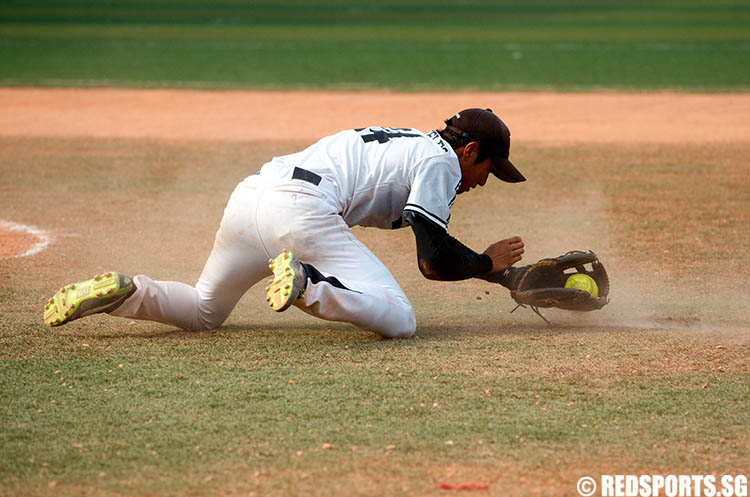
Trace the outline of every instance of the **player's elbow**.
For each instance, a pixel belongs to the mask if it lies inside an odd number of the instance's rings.
[[[418,261],[418,264],[420,271],[424,277],[430,280],[436,280],[441,281],[445,279],[440,271],[437,270],[434,265],[430,264],[430,262],[425,259],[420,258]]]

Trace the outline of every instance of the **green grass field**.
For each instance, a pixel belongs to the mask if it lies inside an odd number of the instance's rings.
[[[169,1],[77,2],[61,1],[4,2],[0,7],[0,85],[236,88],[240,87],[387,88],[418,90],[427,88],[538,89],[617,88],[635,90],[653,88],[718,91],[747,89],[750,82],[750,7],[744,0],[700,1],[541,1],[527,2],[479,0],[468,4],[456,1],[312,2]]]

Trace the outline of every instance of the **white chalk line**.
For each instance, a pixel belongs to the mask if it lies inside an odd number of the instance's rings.
[[[0,219],[0,228],[12,231],[30,234],[36,237],[38,241],[23,253],[7,257],[0,257],[0,259],[9,258],[17,258],[31,256],[40,253],[52,243],[53,237],[46,231],[36,227],[12,222]]]

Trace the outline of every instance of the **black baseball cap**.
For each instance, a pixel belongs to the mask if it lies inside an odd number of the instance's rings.
[[[491,109],[470,108],[461,111],[445,121],[448,128],[462,136],[478,143],[483,150],[488,150],[494,166],[491,172],[502,181],[513,183],[527,180],[509,160],[510,138],[510,131],[503,121],[493,113]]]

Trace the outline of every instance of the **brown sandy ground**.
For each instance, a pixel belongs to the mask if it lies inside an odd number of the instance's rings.
[[[5,228],[0,225],[0,259],[13,257],[24,254],[39,241],[38,237],[32,234]]]
[[[46,89],[0,88],[0,136],[53,137],[106,137],[190,140],[246,141],[287,140],[309,141],[343,129],[366,125],[409,126],[427,130],[440,126],[443,120],[462,108],[481,106],[493,108],[510,126],[515,143],[606,143],[639,144],[645,143],[696,144],[745,142],[750,139],[750,94],[622,93],[490,93],[288,92],[88,89]]]
[[[428,94],[0,89],[0,218],[49,230],[57,240],[49,250],[29,258],[0,259],[0,296],[23,295],[0,326],[4,359],[80,353],[82,343],[101,354],[144,346],[143,337],[166,350],[176,340],[203,339],[156,325],[95,318],[51,333],[40,322],[39,313],[48,294],[60,284],[110,268],[191,282],[198,277],[232,186],[272,156],[297,150],[316,138],[336,129],[371,124],[433,128],[454,111],[467,106],[491,106],[507,121],[513,133],[512,157],[530,180],[519,186],[495,182],[456,200],[450,232],[477,250],[504,236],[522,235],[527,243],[527,262],[575,248],[596,250],[613,274],[612,303],[600,312],[582,315],[550,311],[551,328],[529,312],[515,311],[505,290],[472,281],[450,284],[426,282],[417,271],[411,233],[358,229],[357,233],[392,270],[414,304],[420,325],[413,347],[424,355],[446,343],[456,350],[455,363],[434,362],[436,368],[468,377],[484,373],[470,369],[477,355],[496,381],[534,376],[550,383],[578,378],[603,391],[647,380],[684,390],[703,389],[731,378],[748,379],[750,356],[748,289],[750,246],[750,95],[742,94]],[[623,445],[558,452],[539,443],[515,446],[506,453],[475,447],[481,463],[413,461],[413,455],[396,450],[365,458],[346,447],[336,447],[329,458],[312,466],[293,459],[287,472],[252,471],[233,458],[184,494],[265,495],[319,494],[321,480],[337,495],[452,495],[438,490],[439,481],[487,483],[491,488],[476,495],[572,496],[577,475],[602,473],[737,472],[750,447],[746,432],[710,433],[711,425],[698,422],[644,450]],[[259,288],[253,288],[227,323],[237,341],[297,329],[300,342],[350,333],[352,343],[367,343],[374,338],[343,325],[329,326],[295,311],[278,316],[264,308]],[[388,353],[403,364],[418,364],[422,357],[408,348],[394,348]],[[110,495],[152,495],[147,482],[133,474],[133,487]],[[104,495],[95,485],[82,482],[80,487],[59,486],[61,494]],[[50,488],[15,481],[31,495],[50,494]],[[9,322],[28,331],[23,335],[14,332]],[[584,428],[608,431],[601,425]]]
[[[742,284],[726,284],[724,279],[746,273],[748,212],[746,148],[750,139],[750,94],[622,93],[485,93],[291,92],[86,89],[44,89],[0,88],[0,137],[7,137],[6,156],[26,153],[24,138],[57,139],[55,148],[68,139],[143,139],[168,143],[277,143],[266,156],[260,154],[244,165],[241,173],[251,173],[273,154],[290,152],[327,133],[348,127],[375,124],[418,127],[425,130],[440,126],[444,118],[467,106],[493,107],[511,127],[513,139],[512,155],[530,181],[510,189],[497,184],[474,196],[503,214],[491,223],[466,222],[459,208],[454,214],[453,233],[465,237],[482,233],[474,248],[514,232],[526,238],[527,261],[561,253],[569,248],[596,249],[616,274],[622,302],[624,293],[641,296],[653,286],[657,295],[674,294],[676,300],[686,301],[680,294],[686,288],[674,280],[689,271],[703,298],[706,310],[714,308],[717,293],[731,292],[736,298],[747,295]],[[34,238],[5,232],[2,246],[24,247]],[[547,189],[573,175],[580,177],[567,191],[554,191],[554,202]],[[642,270],[667,286],[647,284],[628,280]],[[3,216],[14,222],[39,223],[42,218],[12,216],[7,208]],[[3,189],[13,191],[12,174],[4,174]],[[728,320],[744,314],[736,309],[728,313]],[[620,273],[617,259],[622,258],[627,269]],[[56,224],[44,221],[41,228],[53,229]],[[708,273],[702,265],[709,260],[713,262]],[[77,153],[55,149],[47,153]],[[237,176],[226,183],[230,191]],[[86,146],[74,141],[74,149]]]

